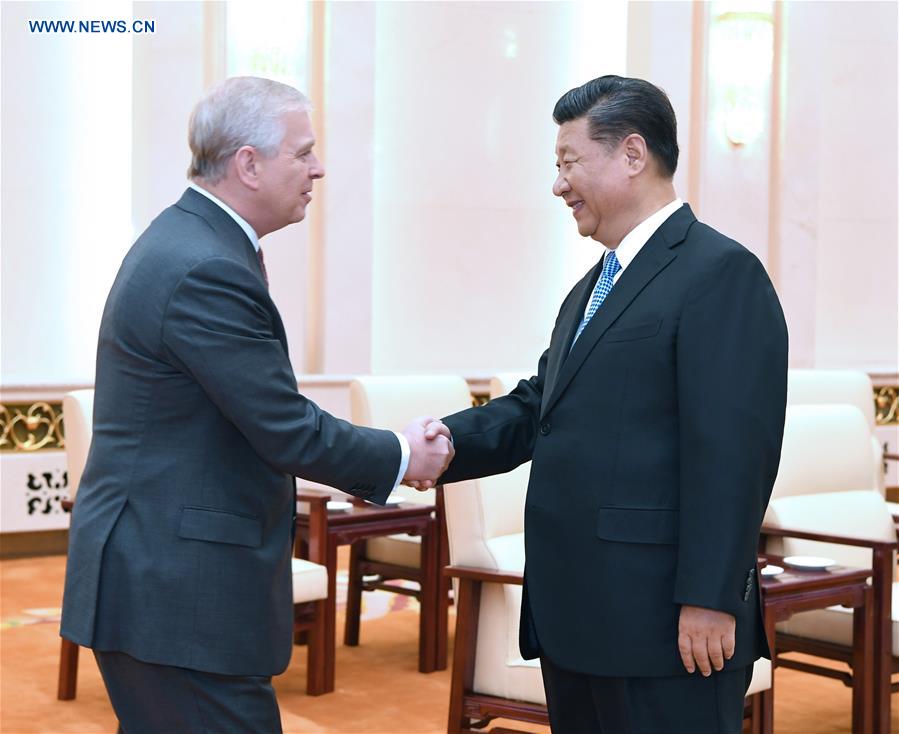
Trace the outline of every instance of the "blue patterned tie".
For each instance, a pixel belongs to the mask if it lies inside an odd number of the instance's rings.
[[[614,251],[610,251],[606,256],[601,274],[594,288],[588,309],[576,332],[572,347],[606,298],[614,285],[614,277],[622,269]]]

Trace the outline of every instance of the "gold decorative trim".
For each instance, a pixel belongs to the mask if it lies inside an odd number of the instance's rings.
[[[61,402],[35,401],[33,402],[0,404],[0,451],[31,452],[42,450],[55,450],[64,449],[65,441],[62,410]]]
[[[875,405],[875,420],[877,425],[899,425],[899,386],[891,385],[874,385],[873,398]],[[489,400],[489,391],[479,385],[471,387],[472,397],[472,402],[475,407],[486,404]]]
[[[875,420],[878,425],[899,425],[899,387],[895,386],[874,386],[875,415]]]

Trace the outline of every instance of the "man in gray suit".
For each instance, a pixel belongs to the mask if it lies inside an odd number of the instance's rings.
[[[325,174],[315,154],[307,100],[291,86],[248,76],[227,80],[199,102],[190,120],[191,184],[179,201],[158,216],[126,255],[108,298],[100,327],[95,388],[93,440],[72,518],[61,635],[93,649],[122,730],[128,734],[175,732],[281,732],[280,717],[270,677],[286,669],[292,648],[291,538],[294,519],[294,476],[321,482],[381,504],[402,479],[432,483],[446,468],[454,452],[446,437],[425,441],[422,419],[411,423],[402,433],[357,427],[328,414],[298,392],[281,320],[269,293],[259,238],[304,218],[314,182]]]

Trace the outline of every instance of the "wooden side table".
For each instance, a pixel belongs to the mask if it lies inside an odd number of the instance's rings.
[[[854,569],[835,565],[825,570],[801,570],[788,567],[779,556],[763,555],[764,559],[770,564],[782,566],[786,569],[782,575],[761,577],[762,603],[764,611],[765,630],[772,658],[772,668],[776,666],[776,624],[800,612],[840,605],[853,609],[853,653],[852,728],[853,734],[870,734],[873,729],[873,617],[872,592],[867,580],[871,575],[871,569]],[[764,731],[773,731],[773,703],[774,681],[772,670],[772,688],[762,694]]]
[[[403,504],[385,507],[354,499],[350,510],[322,513],[319,526],[310,527],[310,515],[298,513],[296,519],[295,555],[305,557],[309,539],[319,539],[324,550],[324,558],[318,561],[328,568],[328,593],[325,618],[325,643],[327,647],[326,687],[329,692],[334,689],[336,644],[336,596],[337,550],[340,545],[349,545],[358,540],[402,533],[421,536],[422,571],[419,646],[419,671],[426,673],[437,670],[437,593],[441,583],[436,573],[439,549],[437,524],[434,515],[434,507],[429,505]],[[297,493],[297,501],[315,500],[325,494],[314,490],[302,490]]]

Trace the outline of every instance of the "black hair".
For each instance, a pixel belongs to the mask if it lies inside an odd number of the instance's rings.
[[[641,135],[665,174],[672,177],[676,171],[679,152],[675,114],[665,91],[642,79],[606,75],[592,80],[565,93],[554,106],[553,117],[558,125],[587,116],[590,138],[608,145],[615,145],[628,135],[635,133]]]

